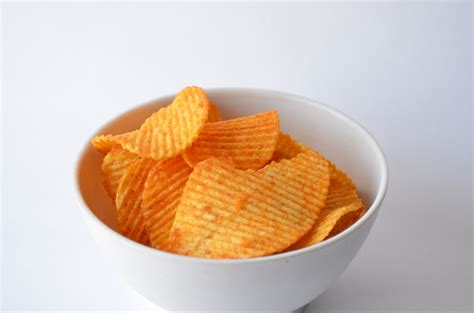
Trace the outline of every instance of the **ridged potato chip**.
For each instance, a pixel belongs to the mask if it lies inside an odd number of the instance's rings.
[[[111,151],[114,146],[121,145],[120,143],[124,143],[133,142],[137,140],[139,129],[118,135],[99,135],[94,137],[91,141],[93,147],[98,151],[103,153],[107,153]],[[219,122],[221,119],[221,115],[218,108],[211,102],[209,102],[208,122]]]
[[[111,151],[114,146],[124,144],[127,148],[131,145],[138,145],[137,141],[142,140],[138,130],[133,131],[117,135],[99,135],[94,137],[91,141],[94,148],[100,152],[107,153]],[[221,120],[220,112],[216,106],[209,101],[209,106],[208,117],[207,122],[217,122]]]
[[[323,156],[287,134],[280,133],[278,112],[273,111],[222,121],[218,107],[209,101],[204,90],[198,87],[189,87],[180,91],[170,105],[149,116],[139,129],[118,135],[102,135],[94,137],[91,142],[94,148],[105,155],[102,165],[104,187],[116,204],[119,231],[128,238],[164,251],[203,258],[247,258],[263,256],[306,247],[336,235],[354,224],[366,211],[351,179]]]
[[[295,242],[311,229],[320,210],[325,204],[329,186],[330,175],[328,162],[315,152],[307,150],[294,158],[272,163],[258,171],[249,170],[245,171],[235,169],[230,162],[226,162],[213,158],[208,159],[197,164],[189,178],[177,209],[170,236],[171,251],[179,254],[210,258],[246,258],[266,255],[282,251]]]
[[[104,187],[111,198],[115,201],[117,189],[119,185],[121,179],[126,172],[129,166],[133,163],[139,158],[138,155],[132,153],[124,149],[119,145],[115,145],[111,150],[104,158],[101,167],[104,179],[103,182]]]
[[[114,138],[124,149],[137,154],[145,158],[151,158],[160,161],[173,157],[179,154],[189,147],[197,139],[207,120],[210,106],[206,95],[203,89],[196,87],[189,87],[184,89],[178,94],[170,105],[161,109],[146,119],[135,136],[127,136],[119,135]]]
[[[308,147],[302,144],[287,134],[283,133],[280,133],[278,139],[277,143],[273,157],[272,161],[279,161],[283,159],[289,159],[294,157],[300,153],[304,150],[308,148]]]
[[[113,147],[113,146],[117,145],[113,135],[99,135],[94,137],[91,141],[92,144],[94,148],[98,151],[102,153],[107,153],[111,151]]]
[[[219,111],[216,105],[210,101],[209,103],[210,105],[208,114],[208,118],[207,122],[217,122],[221,121],[221,116]]]
[[[277,143],[279,132],[279,122],[278,115],[276,111],[267,112],[245,117],[213,123],[207,123],[198,138],[188,150],[186,150],[183,156],[186,162],[193,167],[201,161],[205,160],[212,157],[221,157],[230,158],[238,169],[258,169],[262,167],[271,160]]]
[[[116,201],[118,225],[122,234],[132,240],[148,245],[149,241],[143,214],[141,207],[142,195],[146,179],[151,169],[155,166],[157,162],[151,159],[139,159],[130,165],[121,180],[117,190]]]
[[[99,135],[94,137],[91,141],[92,144],[94,148],[98,151],[103,153],[107,153],[111,151],[114,146],[116,146],[120,145],[120,144],[117,139],[117,138],[121,138],[121,141],[126,140],[133,140],[136,136],[138,134],[138,130],[134,130],[134,131],[129,132],[118,135]]]
[[[287,250],[293,250],[302,248],[310,246],[320,242],[327,238],[332,230],[335,226],[338,221],[345,215],[349,214],[358,210],[355,206],[348,205],[350,206],[340,207],[333,210],[323,210],[321,214],[318,218],[314,226],[309,233],[302,238],[293,246]]]
[[[152,168],[148,175],[145,185],[142,197],[142,208],[151,244],[155,248],[167,251],[169,248],[169,235],[170,231],[180,199],[189,176],[192,172],[192,168],[190,168],[180,155],[161,163],[159,163]]]
[[[338,220],[336,224],[329,234],[326,239],[330,238],[340,233],[351,226],[357,221],[365,214],[366,210],[364,207],[363,207],[358,210],[346,214]]]
[[[294,245],[287,250],[293,250],[313,245],[327,238],[339,220],[346,215],[359,210],[362,206],[362,202],[356,192],[355,187],[351,179],[343,172],[330,163],[330,167],[331,177],[329,191],[326,202],[326,204],[312,229]]]

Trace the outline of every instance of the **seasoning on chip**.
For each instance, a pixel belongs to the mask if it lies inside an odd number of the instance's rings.
[[[91,142],[94,148],[105,155],[102,166],[104,188],[115,203],[120,233],[130,239],[163,251],[203,258],[249,258],[269,255],[311,246],[340,233],[356,222],[366,211],[350,177],[316,151],[286,134],[280,132],[278,112],[272,111],[231,119],[223,120],[216,104],[209,100],[204,90],[198,87],[188,87],[179,92],[171,104],[154,113],[144,121],[140,128],[123,134],[95,136]]]

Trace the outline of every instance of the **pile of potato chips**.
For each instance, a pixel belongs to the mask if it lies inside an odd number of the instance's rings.
[[[270,255],[313,245],[346,229],[366,213],[361,200],[357,195],[355,185],[347,175],[317,152],[280,131],[278,113],[273,111],[222,121],[217,107],[209,101],[204,90],[197,87],[189,87],[182,90],[170,105],[149,116],[139,129],[119,135],[99,135],[92,140],[93,147],[105,154],[102,165],[105,189],[115,203],[120,232],[130,239],[163,251],[203,258],[247,258]]]

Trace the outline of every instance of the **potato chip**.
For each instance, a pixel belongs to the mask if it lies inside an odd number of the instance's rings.
[[[217,122],[221,121],[221,116],[219,111],[217,107],[214,103],[210,102],[209,103],[210,105],[208,114],[208,118],[207,122]]]
[[[148,244],[149,240],[141,207],[142,195],[146,179],[150,171],[157,162],[151,159],[139,159],[130,165],[121,180],[117,190],[116,201],[118,223],[121,233],[130,239],[144,244]]]
[[[302,144],[287,134],[283,133],[280,133],[278,139],[277,143],[273,157],[272,161],[279,161],[283,159],[289,159],[294,157],[300,153],[304,150],[308,148],[308,147]]]
[[[107,153],[111,151],[114,146],[120,145],[117,140],[117,136],[121,136],[119,137],[123,139],[122,140],[128,139],[126,140],[130,140],[133,138],[138,134],[138,130],[135,130],[130,132],[119,135],[99,135],[94,137],[91,141],[92,144],[94,148],[100,152],[105,153]]]
[[[287,250],[293,250],[313,245],[324,240],[330,233],[338,221],[346,215],[357,211],[362,207],[362,203],[356,192],[355,187],[351,179],[343,172],[330,163],[330,167],[331,177],[329,191],[325,206],[312,229],[307,234],[291,247]]]
[[[330,238],[340,233],[351,226],[357,221],[365,214],[366,210],[364,207],[363,207],[358,210],[346,214],[338,220],[336,224],[327,237],[328,238]]]
[[[346,190],[345,187],[350,188],[355,190],[355,185],[349,176],[344,172],[336,167],[333,163],[328,160],[331,174],[331,184],[334,191],[341,190]]]
[[[102,165],[105,190],[116,202],[119,231],[128,238],[164,251],[203,258],[247,258],[263,256],[308,246],[336,235],[354,224],[366,211],[351,179],[327,159],[289,135],[280,132],[278,112],[273,111],[222,121],[218,108],[208,100],[205,91],[198,87],[188,87],[179,92],[171,104],[148,117],[139,129],[118,135],[100,135],[91,140],[93,147],[105,155]]]
[[[107,153],[111,151],[113,147],[113,146],[117,145],[113,135],[99,135],[94,137],[91,141],[92,144],[94,148],[98,151],[102,153]]]
[[[267,255],[284,250],[308,232],[314,224],[319,210],[324,207],[328,191],[330,176],[328,163],[318,154],[312,151],[306,151],[291,159],[272,163],[258,171],[249,170],[245,171],[235,169],[231,163],[212,158],[197,164],[189,178],[177,209],[170,236],[171,251],[181,254],[209,258],[246,258]]]
[[[279,132],[279,121],[277,111],[270,111],[260,114],[213,123],[207,123],[198,138],[188,150],[184,153],[183,157],[188,164],[193,167],[201,161],[205,160],[212,157],[221,157],[230,158],[234,163],[237,169],[258,169],[262,167],[271,160],[277,143]]]
[[[118,135],[103,135],[95,136],[91,141],[91,142],[95,149],[103,153],[107,153],[111,150],[113,146],[123,143],[127,145],[130,144],[137,145],[136,141],[141,139],[138,138],[139,129]],[[209,100],[209,108],[207,122],[219,122],[221,119],[221,115],[218,108],[211,102]]]
[[[142,208],[151,244],[155,248],[167,251],[169,242],[169,235],[170,231],[178,204],[189,176],[192,172],[192,168],[190,168],[180,155],[161,163],[159,163],[152,168],[148,175],[145,185],[142,197]]]
[[[302,238],[294,245],[287,250],[294,250],[313,245],[322,241],[328,237],[331,231],[335,226],[339,219],[346,215],[358,210],[357,207],[349,205],[351,206],[340,207],[333,210],[323,210],[321,214],[318,218],[314,226],[309,233]]]
[[[306,200],[309,199],[305,205],[306,207],[310,209],[318,216],[322,209],[326,205],[326,201],[329,190],[330,174],[330,169],[328,164],[329,174],[326,176],[326,163],[330,164],[318,153],[305,146],[303,152],[290,159],[285,159],[278,162],[272,162],[263,169],[257,172],[264,172],[266,176],[280,177],[286,175],[285,172],[289,170],[282,165],[289,164],[299,169],[292,169],[296,173],[297,171],[300,176],[288,177],[281,183],[289,186],[298,182],[303,189]],[[324,197],[317,197],[318,193],[323,193]],[[289,179],[296,180],[290,182]],[[321,173],[322,177],[317,176]]]
[[[132,153],[124,149],[119,145],[115,145],[111,150],[104,158],[102,164],[102,171],[104,178],[103,184],[106,190],[109,195],[115,203],[117,189],[119,185],[121,179],[126,172],[129,166],[133,163],[139,158],[138,155]]]
[[[178,94],[170,105],[161,109],[146,119],[135,136],[127,136],[119,135],[114,138],[124,148],[145,158],[151,158],[160,161],[173,157],[179,154],[189,147],[198,137],[208,118],[209,107],[209,102],[203,89],[196,87],[189,87],[184,89]]]

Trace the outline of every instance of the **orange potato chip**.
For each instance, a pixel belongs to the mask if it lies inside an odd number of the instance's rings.
[[[189,87],[182,90],[175,98],[171,104],[148,117],[134,136],[129,136],[119,135],[114,138],[123,148],[146,158],[151,158],[160,161],[176,156],[189,147],[197,139],[207,120],[210,106],[209,102],[203,89],[196,87]]]
[[[197,164],[189,178],[177,209],[170,235],[171,251],[179,254],[210,258],[246,258],[266,255],[282,251],[295,242],[311,229],[321,208],[324,207],[328,191],[330,176],[328,162],[315,152],[308,150],[294,158],[272,163],[258,171],[249,170],[245,171],[235,169],[230,163],[211,158]]]
[[[330,163],[330,167],[331,177],[329,191],[326,202],[326,204],[312,229],[288,250],[293,250],[313,245],[327,238],[339,220],[346,215],[359,210],[362,206],[362,202],[356,192],[355,187],[351,179],[343,172]]]
[[[92,144],[94,148],[98,151],[103,153],[107,153],[112,150],[113,146],[117,145],[113,135],[99,135],[94,137],[91,141]]]
[[[183,159],[180,155],[161,163],[156,164],[151,170],[148,175],[143,192],[141,204],[146,223],[147,229],[152,247],[162,250],[168,251],[170,229],[174,220],[175,213],[188,178],[192,170]]]
[[[161,250],[197,257],[212,258],[248,258],[268,255],[309,246],[336,235],[354,224],[366,211],[351,179],[334,165],[312,149],[280,131],[278,112],[274,111],[223,121],[217,107],[207,99],[205,91],[198,87],[189,87],[180,91],[171,104],[148,117],[139,129],[118,135],[101,135],[91,139],[92,147],[105,154],[102,165],[104,187],[116,204],[119,230],[126,237]]]
[[[91,141],[92,144],[94,148],[100,152],[105,153],[107,153],[111,151],[114,146],[120,145],[118,141],[117,142],[117,137],[119,137],[123,139],[121,140],[126,140],[124,139],[130,140],[136,136],[139,130],[135,130],[130,132],[118,135],[99,135],[94,137]]]
[[[345,188],[343,187],[354,189],[355,191],[355,185],[350,177],[344,172],[336,167],[333,163],[328,160],[330,168],[331,176],[331,183],[333,187],[334,192],[338,190],[347,190],[342,188]]]
[[[221,116],[219,111],[217,107],[214,103],[210,102],[209,101],[210,106],[208,114],[208,118],[207,122],[217,122],[221,121]]]
[[[148,244],[149,240],[141,207],[142,195],[146,179],[150,171],[157,162],[151,159],[139,159],[129,166],[126,172],[123,176],[118,187],[116,197],[116,201],[118,224],[122,234],[130,239],[144,244]]]
[[[188,164],[193,167],[201,161],[205,160],[212,157],[221,157],[230,158],[238,169],[258,169],[262,167],[271,160],[277,143],[279,131],[279,122],[278,115],[276,111],[267,112],[245,117],[213,123],[207,123],[198,138],[189,149],[184,152],[183,157]]]
[[[278,139],[277,143],[273,157],[272,161],[279,161],[283,159],[289,159],[294,157],[300,153],[304,150],[308,148],[308,147],[302,144],[287,134],[283,133],[280,133]]]
[[[356,206],[348,205],[350,206],[341,207],[331,210],[323,210],[321,214],[318,218],[314,226],[309,233],[302,238],[294,245],[287,250],[294,250],[313,245],[322,241],[328,237],[331,231],[335,226],[338,221],[344,216],[358,210]]]
[[[124,149],[119,145],[115,145],[111,150],[104,158],[102,164],[102,171],[104,178],[103,184],[107,192],[111,198],[115,201],[117,189],[119,185],[121,179],[126,172],[129,166],[133,163],[139,158],[138,155],[132,153]]]
[[[340,233],[351,226],[365,214],[366,210],[363,206],[359,210],[348,213],[339,219],[334,227],[331,231],[327,238],[330,238]]]

